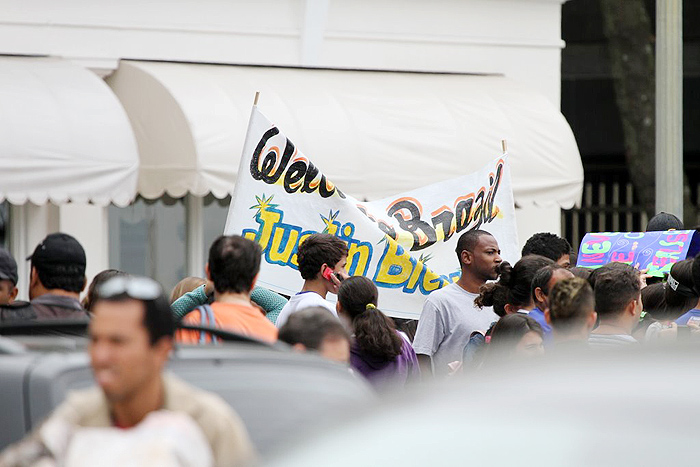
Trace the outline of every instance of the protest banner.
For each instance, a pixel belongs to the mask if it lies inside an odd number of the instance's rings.
[[[349,275],[363,275],[373,280],[380,292],[379,308],[391,316],[418,319],[427,294],[459,278],[460,268],[455,250],[458,237],[468,230],[481,228],[492,233],[499,243],[504,259],[514,261],[519,257],[510,171],[506,155],[499,157],[478,172],[377,201],[361,202],[342,192],[274,125],[254,106],[252,112],[235,188],[225,227],[225,235],[238,234],[257,242],[264,252],[258,284],[284,294],[292,295],[300,291],[304,282],[299,274],[296,253],[298,245],[309,234],[320,232],[332,234],[347,242],[349,249],[347,268]],[[426,156],[425,169],[430,169],[430,158]]]
[[[660,277],[669,272],[674,263],[696,255],[700,250],[700,239],[695,230],[675,230],[662,232],[612,232],[590,233],[586,234],[581,243],[576,266],[595,269],[611,262],[620,262],[632,265],[641,270],[646,270],[652,276]]]

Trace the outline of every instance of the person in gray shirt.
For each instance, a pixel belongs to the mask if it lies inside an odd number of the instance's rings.
[[[478,295],[480,287],[489,280],[498,279],[497,267],[502,262],[498,242],[491,234],[483,230],[472,230],[465,233],[458,239],[456,251],[461,267],[461,275],[457,282],[449,284],[429,295],[423,307],[413,344],[423,375],[443,376],[449,373],[448,364],[454,361],[461,361],[464,347],[472,332],[476,331],[485,332],[498,317],[490,307],[478,308],[473,302]]]

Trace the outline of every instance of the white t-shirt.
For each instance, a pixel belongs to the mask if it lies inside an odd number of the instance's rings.
[[[413,343],[413,347],[416,353],[431,356],[435,376],[447,375],[449,370],[448,363],[455,361],[462,361],[463,351],[472,332],[477,331],[486,332],[492,323],[499,319],[491,307],[478,308],[474,303],[474,299],[479,295],[467,291],[455,283],[452,283],[430,294],[426,300],[421,314]]]
[[[314,307],[322,307],[326,309],[337,318],[338,316],[334,304],[326,300],[316,293],[311,291],[298,293],[290,298],[286,305],[282,309],[276,321],[275,325],[279,328],[284,325],[291,314],[304,309]]]

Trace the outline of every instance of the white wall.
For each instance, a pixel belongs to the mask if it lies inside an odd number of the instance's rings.
[[[73,59],[96,69],[115,69],[120,58],[220,63],[476,73],[502,73],[531,86],[558,104],[560,91],[561,7],[562,0],[270,0],[244,1],[198,0],[172,2],[145,2],[141,0],[60,0],[0,0],[0,54],[53,55]]]
[[[120,59],[131,59],[265,65],[472,73],[499,73],[519,81],[546,96],[558,107],[560,100],[561,4],[566,0],[255,0],[241,1],[202,0],[158,2],[138,0],[0,0],[0,54],[57,56],[73,60],[104,76],[116,68]],[[61,228],[75,235],[87,247],[89,276],[107,266],[108,248],[106,214],[93,206],[69,206],[43,209],[29,206],[25,211],[13,210],[28,237],[15,240],[17,251],[27,252],[51,229]],[[521,244],[535,231],[560,232],[558,208],[525,207],[518,215]]]

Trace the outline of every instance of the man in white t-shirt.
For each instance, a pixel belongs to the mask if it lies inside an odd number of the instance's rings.
[[[497,240],[489,233],[482,230],[472,230],[465,233],[458,239],[456,252],[461,265],[461,275],[458,280],[430,294],[425,302],[419,322],[413,344],[423,374],[440,376],[447,375],[449,371],[448,364],[454,361],[461,361],[464,348],[472,332],[476,331],[485,332],[498,317],[490,307],[478,308],[473,301],[479,294],[479,289],[486,281],[498,279],[497,267],[502,261]]]
[[[341,281],[348,277],[345,267],[347,260],[348,248],[346,243],[337,237],[329,234],[311,234],[298,247],[297,256],[300,274],[305,281],[302,291],[291,297],[289,301],[281,311],[275,323],[278,328],[284,325],[290,315],[303,309],[314,307],[321,307],[326,309],[337,318],[336,306],[325,299],[328,293],[337,294]]]

